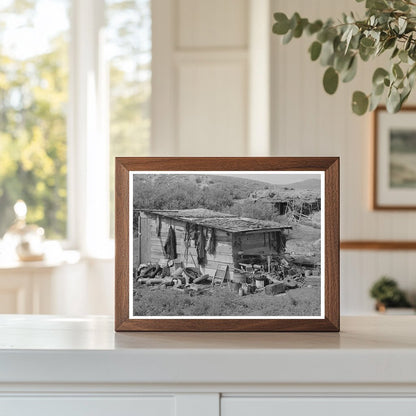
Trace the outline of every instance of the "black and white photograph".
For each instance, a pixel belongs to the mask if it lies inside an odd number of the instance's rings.
[[[322,318],[324,314],[324,263],[323,259],[324,235],[324,173],[316,171],[298,172],[240,172],[174,172],[142,172],[130,172],[130,289],[130,318],[258,318]]]

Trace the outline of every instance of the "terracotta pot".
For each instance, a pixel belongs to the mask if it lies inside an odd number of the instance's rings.
[[[382,313],[386,312],[386,308],[385,304],[384,304],[381,302],[376,302],[375,308],[378,312],[382,312]]]

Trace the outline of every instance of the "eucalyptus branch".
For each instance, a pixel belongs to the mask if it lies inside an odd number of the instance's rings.
[[[313,61],[318,61],[326,68],[323,79],[324,90],[329,94],[334,94],[338,87],[339,81],[349,82],[356,76],[358,60],[366,62],[378,56],[391,51],[391,64],[388,68],[378,67],[373,75],[372,86],[372,91],[369,95],[359,91],[353,93],[352,108],[355,113],[361,115],[376,108],[387,92],[386,100],[387,108],[391,113],[399,111],[413,89],[416,76],[416,2],[409,0],[365,0],[366,15],[365,19],[356,19],[352,13],[343,15],[343,19],[339,20],[335,26],[332,18],[324,22],[320,20],[312,22],[296,13],[290,19],[283,13],[274,13],[276,22],[273,26],[273,32],[283,36],[283,44],[289,43],[293,38],[298,38],[306,34],[315,38],[309,49],[310,56]],[[364,0],[355,0],[362,3]]]

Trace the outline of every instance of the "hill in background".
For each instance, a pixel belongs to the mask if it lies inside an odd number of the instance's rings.
[[[284,185],[277,185],[266,182],[238,177],[221,175],[179,174],[135,174],[133,185],[133,200],[135,209],[181,209],[202,208],[231,213],[236,215],[268,220],[278,220],[277,215],[273,208],[265,203],[256,205],[256,196],[266,199],[271,195],[280,194],[284,197],[299,197],[307,194],[318,195],[320,188],[320,179],[311,179]]]

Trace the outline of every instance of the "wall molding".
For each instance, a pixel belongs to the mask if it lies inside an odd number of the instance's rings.
[[[380,250],[397,251],[416,250],[416,241],[387,241],[369,240],[357,241],[351,240],[349,241],[341,241],[340,246],[340,250]]]

